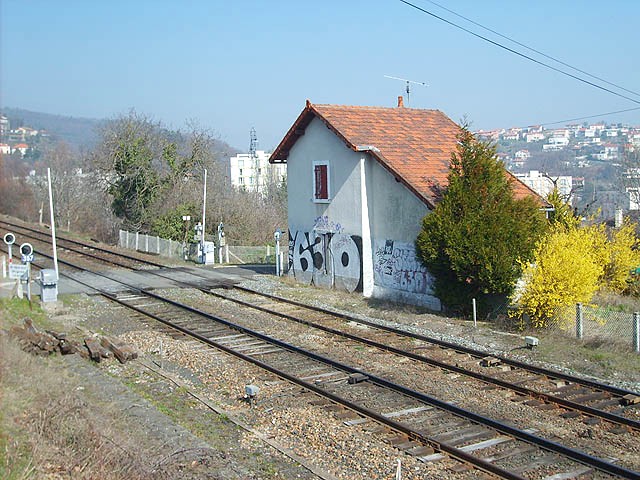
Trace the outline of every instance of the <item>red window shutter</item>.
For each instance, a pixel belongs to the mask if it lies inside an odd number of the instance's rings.
[[[315,179],[315,199],[328,199],[328,190],[327,165],[315,165],[314,169]]]

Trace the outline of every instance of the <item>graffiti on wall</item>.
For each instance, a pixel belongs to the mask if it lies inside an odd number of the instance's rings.
[[[341,224],[331,221],[327,215],[323,216],[320,216],[314,219],[313,231],[321,231],[328,232],[343,233],[344,229]]]
[[[399,242],[392,240],[376,241],[374,247],[375,251],[374,260],[374,283],[377,285],[418,294],[433,294],[433,278],[419,260],[416,255],[414,244]]]
[[[319,286],[333,287],[351,292],[362,289],[362,237],[340,233],[330,233],[306,232],[298,231],[293,233],[289,230],[289,273],[299,282],[307,285],[312,284]]]

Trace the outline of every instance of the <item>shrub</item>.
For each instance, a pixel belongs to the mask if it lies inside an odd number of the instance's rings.
[[[558,315],[559,311],[576,303],[589,303],[597,291],[604,289],[620,292],[628,288],[631,269],[640,264],[640,253],[636,249],[638,241],[635,235],[635,225],[627,221],[623,226],[608,235],[604,224],[581,227],[559,223],[555,224],[550,235],[538,244],[534,254],[534,262],[523,266],[523,286],[511,299],[518,305],[514,312],[517,315],[529,315],[534,327],[542,328],[548,326],[548,320]]]

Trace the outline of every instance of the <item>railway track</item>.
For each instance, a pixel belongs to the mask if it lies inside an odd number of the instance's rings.
[[[640,431],[640,397],[637,393],[555,371],[540,368],[498,355],[489,355],[485,352],[407,331],[403,329],[374,322],[346,314],[308,305],[276,296],[237,286],[231,287],[245,295],[244,299],[236,295],[224,294],[176,277],[175,273],[165,273],[161,271],[153,273],[226,300],[302,324],[435,367],[478,380],[483,383],[515,392],[514,401],[519,401],[542,410],[556,405],[558,415],[564,418],[579,417],[585,422],[592,423],[596,420],[603,420],[612,424],[612,432],[621,434],[626,430]],[[146,260],[140,257],[123,255],[131,264],[119,260],[113,251],[94,246],[95,250],[110,255],[107,261],[120,267],[135,268]],[[68,250],[105,261],[98,255],[68,247]],[[86,245],[80,242],[63,238],[64,242],[86,249]],[[146,265],[165,268],[164,264],[149,259]],[[40,231],[16,225],[12,225],[34,234],[43,235]],[[355,325],[363,325],[371,329],[365,332],[360,328],[350,328],[345,322]]]
[[[358,425],[372,421],[397,433],[390,440],[398,448],[425,462],[434,462],[448,456],[501,478],[515,479],[538,478],[576,478],[587,475],[591,478],[640,478],[640,474],[606,461],[536,436],[532,433],[470,412],[443,401],[348,365],[303,349],[285,341],[247,328],[240,325],[150,292],[141,290],[134,285],[124,285],[131,291],[116,294],[105,291],[98,285],[87,282],[88,286],[95,289],[108,299],[199,341],[240,358],[323,397],[345,409],[347,425]],[[103,273],[93,272],[102,277],[111,277]],[[64,261],[67,266],[83,268]]]
[[[401,434],[397,440],[401,449],[427,461],[436,461],[443,452],[484,470],[509,478],[531,478],[539,475],[541,470],[551,471],[558,469],[558,478],[577,478],[582,475],[591,478],[595,472],[617,475],[627,478],[638,478],[638,474],[604,461],[598,466],[580,467],[595,458],[511,427],[461,410],[442,401],[393,383],[376,375],[306,351],[298,352],[297,347],[219,318],[206,315],[193,309],[189,311],[200,320],[193,320],[193,325],[181,323],[155,303],[162,302],[161,297],[149,297],[150,292],[142,292],[134,286],[128,286],[137,293],[129,297],[103,293],[111,299],[213,346],[258,365],[290,381],[301,380],[298,384],[334,401],[339,401],[331,395],[348,399],[343,404],[348,410],[380,423],[383,418],[403,420],[386,424]],[[285,351],[305,355],[305,359],[277,360],[289,356]],[[224,326],[209,331],[212,319]],[[286,373],[297,369],[310,375],[303,376]],[[375,348],[388,347],[392,340],[387,337],[385,342]],[[270,362],[253,362],[256,358],[269,357]],[[336,317],[336,313],[324,310],[321,314]],[[364,418],[355,418],[347,422],[361,423]],[[565,463],[567,467],[561,474],[559,465]],[[277,315],[293,317],[290,307],[289,313]],[[344,315],[337,314],[340,321],[344,323]],[[387,397],[392,391],[397,398]],[[139,300],[146,306],[140,309]],[[364,341],[350,336],[350,340]],[[305,365],[309,361],[321,363]],[[524,442],[523,446],[514,446],[519,442]],[[257,294],[246,289],[244,293]],[[308,306],[294,305],[298,309]],[[158,306],[160,313],[152,311]],[[494,471],[498,465],[502,471]],[[321,392],[315,389],[322,385]],[[392,353],[406,355],[400,351]],[[638,428],[629,424],[627,428]],[[275,296],[268,300],[273,303]],[[440,368],[448,368],[435,363]],[[522,395],[532,395],[525,391]],[[465,355],[471,354],[463,349]],[[345,336],[344,332],[335,333]]]

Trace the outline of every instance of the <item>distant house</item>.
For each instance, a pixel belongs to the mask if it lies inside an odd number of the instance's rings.
[[[0,143],[0,154],[6,155],[10,155],[11,153],[11,149],[10,145],[2,143]]]
[[[384,298],[441,309],[440,300],[433,295],[433,278],[417,258],[414,243],[421,227],[421,219],[436,206],[442,187],[447,185],[451,154],[455,151],[460,127],[440,111],[404,108],[400,100],[398,108],[368,107],[333,105],[315,105],[308,101],[305,107],[270,157],[271,163],[286,162],[288,178],[289,274],[301,283],[359,291],[368,297]],[[540,197],[505,170],[505,174],[514,180],[514,192],[517,197],[531,196]]]
[[[29,127],[19,127],[17,128],[11,132],[13,134],[14,138],[19,138],[23,141],[27,140],[27,138],[38,135],[38,131]]]
[[[527,143],[535,142],[544,140],[546,138],[545,137],[544,133],[540,132],[528,132],[525,137]]]
[[[18,143],[20,144],[16,144],[12,147],[11,152],[12,154],[16,152],[16,151],[20,152],[21,155],[24,156],[29,147],[27,144],[23,143]]]
[[[530,158],[531,156],[530,151],[526,149],[522,149],[517,151],[516,151],[514,155],[516,159],[525,160]]]

